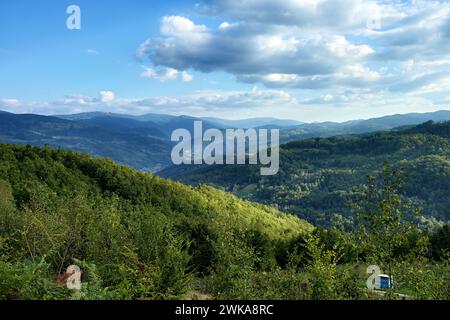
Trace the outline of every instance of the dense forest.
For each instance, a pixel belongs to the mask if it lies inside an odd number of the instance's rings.
[[[383,162],[388,161],[396,168],[403,171],[404,187],[401,193],[422,210],[415,218],[416,222],[426,226],[435,226],[447,222],[450,218],[450,122],[434,123],[430,121],[418,126],[371,134],[338,136],[329,138],[316,138],[288,143],[280,148],[280,172],[273,176],[259,176],[259,167],[246,165],[224,166],[174,166],[161,172],[161,176],[194,185],[207,183],[234,193],[242,198],[277,206],[280,210],[293,213],[317,226],[342,226],[352,228],[355,222],[355,214],[352,203],[361,196],[361,188],[366,182],[368,176],[380,176]]]
[[[192,187],[118,165],[110,160],[43,147],[0,145],[0,299],[382,299],[397,299],[401,293],[412,299],[448,299],[450,295],[450,228],[447,223],[433,229],[420,228],[404,219],[415,207],[401,193],[401,176],[396,168],[379,162],[380,175],[367,179],[354,202],[356,212],[355,227],[350,233],[339,227],[317,228],[293,215],[281,212],[274,208],[242,200],[231,194],[205,185]],[[394,289],[375,293],[366,289],[366,269],[369,264],[376,264],[395,278]],[[60,277],[70,264],[77,264],[83,270],[81,291],[70,291]],[[284,157],[305,144],[291,144]],[[330,141],[324,150],[333,148],[333,140],[316,140],[323,144]],[[428,144],[434,149],[433,139],[441,141],[439,135],[433,136]],[[378,148],[395,148],[395,144]],[[442,147],[442,153],[449,151]]]

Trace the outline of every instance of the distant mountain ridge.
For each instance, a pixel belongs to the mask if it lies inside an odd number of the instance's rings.
[[[129,165],[141,170],[148,170],[155,171],[169,165],[171,145],[167,139],[136,133],[108,125],[103,127],[92,124],[68,120],[47,116],[28,114],[19,115],[10,113],[0,113],[0,143],[29,144],[36,146],[48,145],[54,147],[59,147],[63,149],[84,152],[95,156],[108,157],[119,163]]]
[[[280,135],[281,142],[284,143],[316,137],[330,137],[340,135],[369,133],[379,131],[391,130],[400,127],[417,125],[431,120],[437,122],[446,121],[450,120],[450,110],[435,111],[437,112],[400,114],[386,116],[364,120],[353,120],[340,123],[336,122],[307,123],[291,128],[282,129]]]
[[[160,114],[151,113],[137,116],[124,114],[100,112],[87,112],[89,113],[84,113],[68,115],[53,115],[56,117],[71,120],[84,120],[102,117],[111,117],[127,119],[131,119],[144,122],[152,122],[159,125],[165,124],[182,120],[200,120],[211,124],[218,128],[253,128],[267,126],[290,127],[302,124],[304,123],[299,121],[271,118],[253,118],[237,120],[233,120],[210,117],[196,117],[185,115],[176,116],[172,115]]]
[[[253,118],[238,120],[229,120],[217,118],[211,118],[205,117],[207,118],[201,118],[202,120],[217,124],[219,126],[234,128],[252,128],[269,126],[274,127],[291,127],[303,124],[303,122],[298,121],[294,120],[290,120],[271,118]]]
[[[129,165],[139,170],[157,172],[171,165],[170,154],[174,142],[169,141],[173,130],[183,128],[192,132],[195,119],[203,121],[203,131],[213,127],[223,130],[230,128],[280,128],[280,143],[304,140],[313,137],[328,137],[342,135],[367,133],[392,129],[419,124],[430,120],[439,121],[450,120],[450,111],[441,111],[430,113],[397,115],[365,120],[357,120],[340,123],[331,122],[317,123],[300,123],[299,121],[270,118],[258,118],[239,120],[229,120],[209,117],[199,118],[188,116],[178,116],[162,114],[146,114],[138,116],[124,114],[101,112],[91,112],[68,115],[46,116],[27,114],[16,114],[0,111],[0,142],[8,143],[27,144],[38,146],[48,145],[65,149],[83,152],[96,156],[108,157],[122,164]]]

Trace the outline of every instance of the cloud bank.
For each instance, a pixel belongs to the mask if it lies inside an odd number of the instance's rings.
[[[156,66],[176,70],[195,70],[201,72],[224,72],[234,75],[239,82],[264,85],[269,88],[290,88],[308,90],[320,89],[343,90],[366,88],[373,92],[390,91],[394,92],[417,91],[449,77],[450,44],[450,5],[448,1],[305,0],[244,0],[240,1],[208,0],[197,4],[197,11],[217,21],[216,26],[202,24],[182,16],[166,16],[161,20],[160,36],[145,40],[135,54],[141,59],[147,59]]]

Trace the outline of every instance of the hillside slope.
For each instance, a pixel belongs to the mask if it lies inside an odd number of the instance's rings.
[[[0,145],[0,299],[196,299],[200,298],[215,299],[377,299],[358,286],[367,276],[365,272],[368,261],[360,261],[370,253],[366,245],[355,241],[353,236],[337,229],[313,229],[311,225],[291,215],[284,214],[272,208],[238,199],[232,195],[207,186],[190,187],[118,165],[107,159],[97,159],[81,154],[27,146]],[[448,225],[434,233],[432,243],[414,227],[401,237],[396,236],[398,253],[409,258],[401,263],[401,273],[395,273],[400,292],[407,292],[414,298],[449,299],[449,269],[445,261],[438,262],[448,246]],[[71,291],[66,287],[67,267],[73,263],[80,268],[81,291]],[[437,261],[431,261],[427,251],[418,250],[432,245]],[[427,274],[426,278],[415,278],[410,274]]]
[[[272,237],[277,238],[296,235],[300,232],[310,229],[310,225],[289,214],[285,214],[266,206],[241,200],[230,194],[208,186],[192,187],[163,179],[157,176],[138,172],[128,167],[118,165],[110,160],[101,158],[97,159],[87,155],[45,148],[37,148],[28,146],[0,145],[0,179],[10,184],[17,207],[23,207],[31,197],[30,192],[37,190],[42,190],[60,198],[72,198],[79,194],[85,195],[88,199],[99,196],[107,199],[113,196],[133,206],[142,206],[149,209],[155,209],[168,216],[190,221],[197,220],[204,223],[221,224],[232,220],[244,227],[250,229],[254,226],[263,226],[262,230]]]
[[[312,230],[312,226],[292,215],[284,214],[270,207],[241,200],[232,195],[208,186],[192,187],[169,181],[116,164],[107,159],[96,159],[86,155],[45,148],[26,146],[0,145],[0,299],[55,298],[67,298],[68,290],[49,281],[60,275],[73,263],[80,265],[86,274],[83,280],[89,282],[95,298],[122,298],[179,297],[184,294],[192,277],[207,274],[222,266],[246,257],[260,261],[270,248],[278,246]]]
[[[429,122],[422,125],[400,131],[384,132],[355,136],[341,136],[329,138],[319,138],[289,143],[283,146],[280,153],[280,171],[278,175],[267,177],[260,176],[258,166],[189,166],[171,167],[159,173],[163,176],[194,185],[201,183],[209,183],[233,192],[243,198],[274,205],[278,205],[281,210],[288,210],[317,225],[329,225],[335,222],[353,223],[353,214],[350,204],[357,196],[368,175],[378,176],[385,160],[395,166],[404,168],[405,194],[424,209],[422,213],[425,217],[446,221],[450,220],[450,122],[436,124]]]
[[[106,122],[103,126],[101,122],[84,123],[52,117],[29,114],[20,115],[8,113],[0,113],[0,143],[29,144],[36,146],[42,146],[46,145],[88,153],[93,156],[108,157],[120,163],[130,165],[140,170],[156,170],[169,164],[171,144],[167,139],[158,137],[158,131],[144,127],[140,132],[138,128],[129,129],[132,124],[122,122],[116,123]]]

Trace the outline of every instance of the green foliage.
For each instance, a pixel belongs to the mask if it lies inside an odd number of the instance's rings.
[[[66,288],[57,286],[52,280],[50,270],[50,266],[46,263],[44,257],[40,260],[33,261],[27,260],[21,263],[10,263],[0,258],[0,299],[24,299],[28,300],[39,299],[47,300],[64,299],[68,296],[68,291]]]
[[[433,257],[438,261],[446,258],[450,256],[450,223],[447,223],[441,227],[435,232],[432,235],[430,240],[431,242],[431,246]]]
[[[107,159],[97,159],[71,152],[26,146],[0,145],[0,299],[181,299],[196,291],[209,298],[222,299],[363,299],[372,298],[364,287],[366,276],[364,267],[375,259],[383,266],[387,259],[394,275],[397,290],[417,299],[447,299],[450,273],[448,262],[448,224],[432,232],[415,227],[404,219],[411,201],[400,190],[394,168],[385,167],[383,179],[370,179],[364,190],[354,192],[354,198],[366,198],[360,212],[365,238],[358,238],[337,219],[336,227],[315,229],[295,216],[282,213],[275,208],[249,202],[209,186],[191,187],[117,165]],[[67,266],[77,264],[83,270],[80,291],[71,291],[66,288]],[[304,175],[303,179],[311,179],[311,188],[316,177]],[[385,297],[395,297],[395,291],[390,291]],[[386,238],[395,245],[386,244]]]
[[[7,299],[167,299],[183,297],[191,287],[193,277],[211,274],[224,276],[224,283],[228,281],[226,296],[248,297],[246,286],[254,269],[268,269],[274,265],[273,246],[281,239],[289,239],[312,230],[312,226],[296,217],[283,214],[275,209],[241,200],[224,192],[205,186],[193,188],[120,166],[107,159],[97,159],[71,152],[26,146],[0,145],[0,257],[1,261],[0,282],[0,296]],[[75,262],[83,269],[82,289],[74,294],[65,288],[65,283],[59,283],[57,279],[63,275],[67,267]]]
[[[310,263],[307,265],[306,270],[311,276],[311,295],[312,299],[319,300],[335,298],[335,288],[337,279],[336,278],[336,271],[339,258],[336,250],[325,250],[319,242],[319,238],[315,237],[312,237],[307,240],[306,247],[310,256]]]
[[[379,177],[382,162],[388,160],[393,169],[404,168],[404,187],[401,194],[423,208],[422,214],[427,220],[414,216],[413,221],[434,226],[442,222],[447,222],[450,218],[450,137],[448,133],[450,129],[450,122],[444,123],[427,123],[416,127],[393,131],[351,136],[339,136],[328,138],[314,138],[288,143],[280,148],[280,172],[274,176],[260,176],[258,166],[187,166],[170,168],[160,173],[164,176],[194,185],[201,183],[207,183],[220,187],[246,199],[277,206],[280,210],[295,214],[316,226],[353,228],[356,222],[355,216],[351,204],[361,196],[360,189],[366,182],[367,176]]]
[[[388,275],[392,277],[392,267],[391,263],[395,256],[395,252],[399,245],[405,242],[407,234],[410,228],[409,224],[405,221],[405,217],[410,209],[409,203],[405,203],[400,193],[400,189],[402,186],[402,173],[391,169],[388,163],[384,164],[381,186],[377,184],[374,178],[370,177],[363,193],[363,201],[358,207],[358,220],[361,240],[368,259],[382,266],[387,266]]]
[[[395,267],[397,276],[394,280],[398,282],[398,289],[408,293],[411,299],[434,300],[446,300],[450,299],[450,260],[447,260],[444,264],[431,263],[424,259],[416,259],[410,262],[402,261],[397,263]]]

